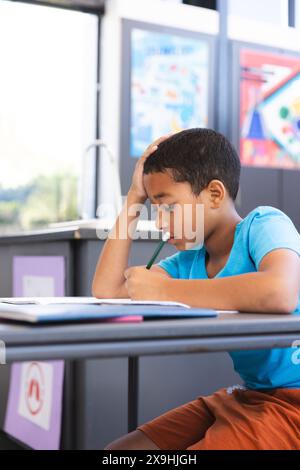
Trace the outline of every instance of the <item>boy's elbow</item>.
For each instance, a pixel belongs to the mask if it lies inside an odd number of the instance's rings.
[[[93,297],[101,299],[102,298],[108,298],[107,292],[104,296],[104,291],[100,289],[99,288],[96,283],[97,282],[93,281],[91,291],[91,293]]]
[[[297,305],[297,303],[293,302],[290,300],[285,300],[287,301],[282,300],[279,304],[279,302],[274,304],[273,309],[270,310],[275,313],[285,314],[289,314],[293,313],[296,309]]]
[[[110,296],[108,291],[104,291],[106,292],[100,290],[95,287],[92,287],[91,294],[92,292],[92,296],[98,299],[111,298],[115,298],[112,296],[111,294]]]
[[[110,293],[106,291],[106,292],[95,289],[92,288],[92,296],[98,299],[102,299],[113,298],[115,297],[112,295],[110,295]]]
[[[93,297],[97,298],[101,298],[101,294],[100,296],[99,293],[95,286],[93,284],[92,286],[91,293]]]
[[[282,282],[277,284],[277,286],[273,286],[272,290],[269,294],[266,300],[267,304],[267,310],[274,313],[288,314],[293,313],[296,309],[298,305],[299,299],[299,292],[291,288],[287,285],[283,285]]]
[[[100,287],[96,284],[98,283],[93,282],[92,286],[91,291],[92,296],[99,299],[113,299],[118,297],[118,293],[107,286],[103,285],[102,288],[98,288]]]
[[[297,309],[298,303],[298,297],[296,298],[292,296],[290,296],[290,297],[284,300],[283,298],[282,302],[280,306],[281,308],[281,312],[284,314],[288,314],[292,313]]]
[[[102,294],[103,293],[98,292],[96,289],[92,289],[92,291],[91,292],[93,297],[99,299],[104,298]]]

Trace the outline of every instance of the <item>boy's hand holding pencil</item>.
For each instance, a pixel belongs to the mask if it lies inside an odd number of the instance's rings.
[[[129,297],[133,300],[157,300],[166,301],[168,300],[167,289],[171,279],[164,275],[154,270],[149,270],[142,266],[128,268],[124,273],[125,279],[126,279],[125,284]]]

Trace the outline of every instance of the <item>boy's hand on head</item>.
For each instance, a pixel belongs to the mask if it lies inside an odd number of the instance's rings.
[[[150,155],[156,151],[160,143],[168,139],[172,134],[170,134],[161,137],[148,146],[141,158],[137,162],[133,176],[131,186],[129,192],[135,196],[140,202],[144,202],[147,200],[148,196],[145,189],[143,181],[143,174],[144,164],[146,160]]]
[[[165,286],[169,280],[167,276],[156,271],[152,270],[148,270],[144,267],[138,266],[140,267],[132,267],[127,269],[124,273],[126,279],[125,284],[129,297],[133,300],[167,300],[166,297]]]

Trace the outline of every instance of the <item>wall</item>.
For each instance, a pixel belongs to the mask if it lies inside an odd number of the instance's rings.
[[[288,0],[229,0],[229,10],[230,14],[241,17],[247,18],[252,20],[256,20],[263,21],[274,24],[274,25],[285,26],[288,24]]]

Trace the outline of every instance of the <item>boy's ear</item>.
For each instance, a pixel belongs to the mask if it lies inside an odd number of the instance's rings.
[[[224,185],[221,181],[217,180],[212,180],[209,184],[207,188],[207,190],[209,195],[209,199],[213,208],[218,208],[223,201],[225,197],[226,193],[226,190]]]

